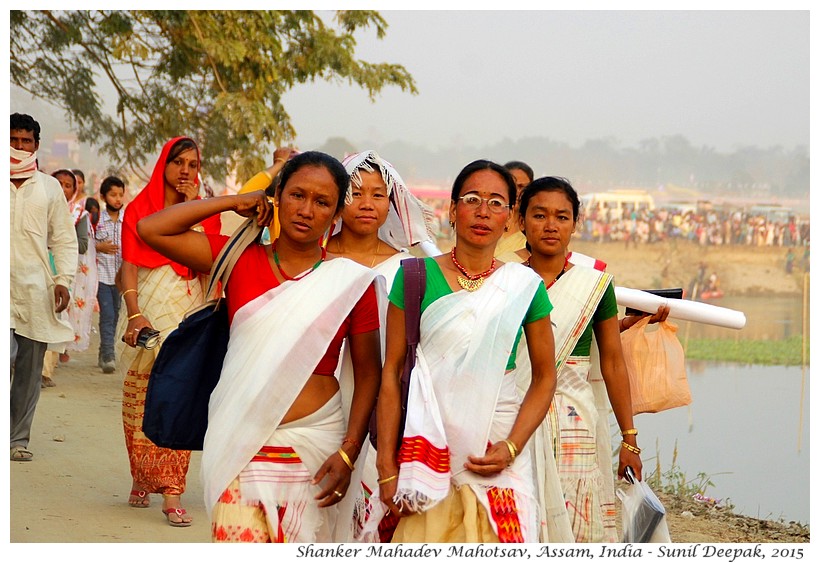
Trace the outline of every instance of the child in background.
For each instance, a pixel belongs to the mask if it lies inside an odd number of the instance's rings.
[[[100,212],[94,236],[97,255],[97,273],[98,277],[97,296],[99,308],[100,349],[97,363],[104,373],[113,373],[116,368],[114,345],[115,332],[118,320],[121,297],[115,283],[115,277],[122,263],[121,237],[125,186],[123,181],[115,176],[110,176],[101,181],[100,196],[105,206],[105,210]]]

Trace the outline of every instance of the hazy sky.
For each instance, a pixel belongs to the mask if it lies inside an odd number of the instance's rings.
[[[414,76],[420,93],[415,96],[390,87],[371,103],[363,90],[346,85],[312,84],[297,88],[284,98],[302,144],[322,143],[329,135],[380,142],[398,139],[437,146],[457,141],[473,145],[532,136],[543,136],[577,145],[590,138],[613,137],[632,147],[644,138],[681,134],[693,143],[727,151],[739,145],[780,146],[809,145],[809,11],[381,11],[389,25],[385,39],[377,40],[374,32],[361,35],[358,50],[364,61],[402,63]]]
[[[740,145],[796,147],[809,144],[810,11],[520,11],[381,11],[389,25],[385,39],[378,40],[373,30],[358,36],[358,55],[366,61],[400,63],[415,77],[419,93],[416,97],[391,86],[371,102],[363,89],[345,84],[312,83],[295,88],[284,99],[298,134],[296,144],[303,149],[315,148],[330,137],[342,136],[357,144],[368,141],[375,145],[399,139],[435,147],[454,143],[479,146],[501,140],[540,136],[577,146],[587,140],[605,137],[617,139],[621,146],[636,146],[641,139],[682,134],[693,144],[728,151]],[[29,95],[12,90],[12,111],[37,111]]]

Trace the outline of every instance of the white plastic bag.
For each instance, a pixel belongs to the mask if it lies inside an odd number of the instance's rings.
[[[647,484],[637,480],[631,467],[627,467],[625,474],[627,479],[631,484],[625,489],[620,489],[615,492],[622,503],[623,543],[671,543],[663,505]]]

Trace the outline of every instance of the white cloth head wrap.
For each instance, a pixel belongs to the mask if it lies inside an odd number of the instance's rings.
[[[360,187],[362,182],[360,171],[379,172],[386,185],[390,203],[388,217],[379,230],[379,237],[396,249],[407,248],[423,242],[429,242],[435,248],[435,232],[433,228],[435,217],[433,210],[412,194],[394,167],[371,149],[347,156],[342,162],[354,186]],[[352,190],[348,190],[345,200],[345,206],[353,203]],[[423,247],[426,253],[431,245],[424,244]],[[336,233],[340,229],[340,225],[336,225]]]
[[[27,179],[33,176],[37,168],[37,153],[20,150],[10,147],[10,179]]]

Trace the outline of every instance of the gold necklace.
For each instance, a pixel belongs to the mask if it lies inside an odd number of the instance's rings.
[[[457,281],[460,287],[461,287],[469,292],[477,291],[483,284],[485,279],[495,271],[496,267],[496,261],[494,257],[492,260],[491,267],[484,272],[478,274],[472,275],[469,274],[464,266],[459,263],[455,255],[456,247],[451,250],[451,260],[462,275],[457,277]]]
[[[373,268],[375,264],[376,259],[377,259],[380,248],[380,239],[377,239],[377,246],[373,256],[373,258],[370,264],[370,268]]]
[[[377,246],[373,254],[373,258],[372,259],[369,268],[373,268],[378,257],[381,242],[380,239],[377,239]],[[345,251],[341,244],[341,240],[337,238],[337,243],[336,243],[338,250],[338,254],[345,255]]]

